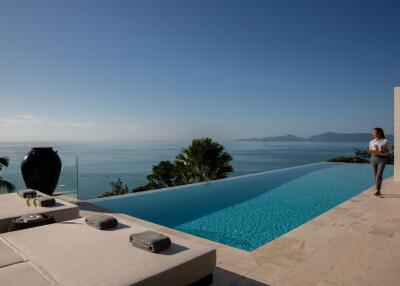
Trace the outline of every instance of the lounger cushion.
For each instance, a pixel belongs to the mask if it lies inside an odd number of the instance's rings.
[[[75,220],[24,230],[2,234],[1,236],[11,243],[29,258],[33,262],[41,267],[56,281],[62,285],[94,285],[98,286],[105,285],[111,286],[116,285],[144,285],[148,286],[169,285],[179,286],[188,285],[213,272],[216,264],[216,254],[215,250],[193,242],[170,236],[172,243],[171,247],[159,253],[150,253],[134,247],[129,243],[128,238],[131,233],[144,231],[149,229],[120,218],[118,227],[108,231],[99,232],[96,228],[87,226],[83,218]]]

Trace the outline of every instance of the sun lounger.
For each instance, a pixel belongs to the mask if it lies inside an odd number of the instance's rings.
[[[0,268],[1,268],[18,263],[24,262],[24,260],[21,255],[20,255],[1,238],[0,239]],[[0,285],[2,285],[1,282]]]
[[[38,286],[51,285],[49,281],[29,264],[24,257],[23,257],[15,250],[5,240],[0,237],[0,285],[4,286],[13,285],[27,285]]]
[[[35,269],[32,265],[27,262],[23,262],[15,264],[6,267],[0,268],[0,285],[5,286],[45,286],[56,285],[58,284],[53,284],[49,281]]]
[[[9,226],[12,220],[23,215],[27,215],[29,212],[26,202],[26,200],[15,193],[11,193],[7,194],[0,194],[0,233],[7,232]],[[79,217],[79,209],[76,205],[63,201],[59,199],[55,199],[56,201],[55,205],[47,207],[37,207],[33,206],[30,208],[32,213],[40,213],[51,214],[54,218],[56,222],[68,220],[75,219]],[[40,196],[44,197],[48,197],[47,195],[37,192]]]
[[[200,281],[210,284],[216,263],[216,253],[214,249],[170,235],[172,243],[170,247],[158,253],[152,253],[132,246],[129,240],[130,234],[149,230],[148,228],[128,221],[118,216],[119,225],[115,228],[106,230],[100,230],[87,225],[84,218],[13,232],[1,234],[0,237],[18,253],[22,255],[27,261],[28,265],[24,266],[31,271],[30,265],[43,277],[54,285],[73,285],[120,286],[125,285],[148,286],[181,286],[188,285]],[[20,280],[17,284],[5,279],[0,270],[0,285],[25,285]],[[29,279],[26,285],[33,285]],[[15,264],[3,268],[15,267]]]

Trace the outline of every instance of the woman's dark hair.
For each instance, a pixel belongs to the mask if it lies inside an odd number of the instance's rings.
[[[384,132],[382,128],[376,127],[377,128],[373,128],[373,132],[374,130],[379,134],[380,138],[385,138],[385,136]]]

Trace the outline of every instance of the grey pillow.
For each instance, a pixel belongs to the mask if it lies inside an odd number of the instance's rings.
[[[117,226],[118,222],[116,218],[112,216],[105,214],[95,214],[85,218],[85,222],[90,226],[94,227],[101,230],[112,228]]]
[[[170,247],[171,243],[171,241],[169,237],[163,234],[148,230],[147,231],[136,233],[130,235],[129,240],[132,244],[133,245],[139,248],[152,252],[158,252]]]
[[[38,199],[40,206],[45,207],[54,206],[56,202],[56,200],[54,198],[50,197],[38,197]]]

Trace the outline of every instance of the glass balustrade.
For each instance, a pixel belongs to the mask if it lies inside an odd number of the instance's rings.
[[[59,156],[62,162],[62,166],[60,176],[58,181],[57,186],[54,192],[55,195],[66,195],[78,198],[78,158],[76,155],[68,154],[60,154],[59,152]],[[9,166],[3,168],[0,172],[0,176],[4,179],[15,185],[16,190],[23,189],[27,188],[23,179],[21,171],[21,166],[22,160],[25,155],[30,149],[21,147],[16,150],[11,154],[4,154],[0,153],[0,157],[5,157],[6,155],[9,159]],[[0,190],[0,193],[5,193],[5,190]]]

